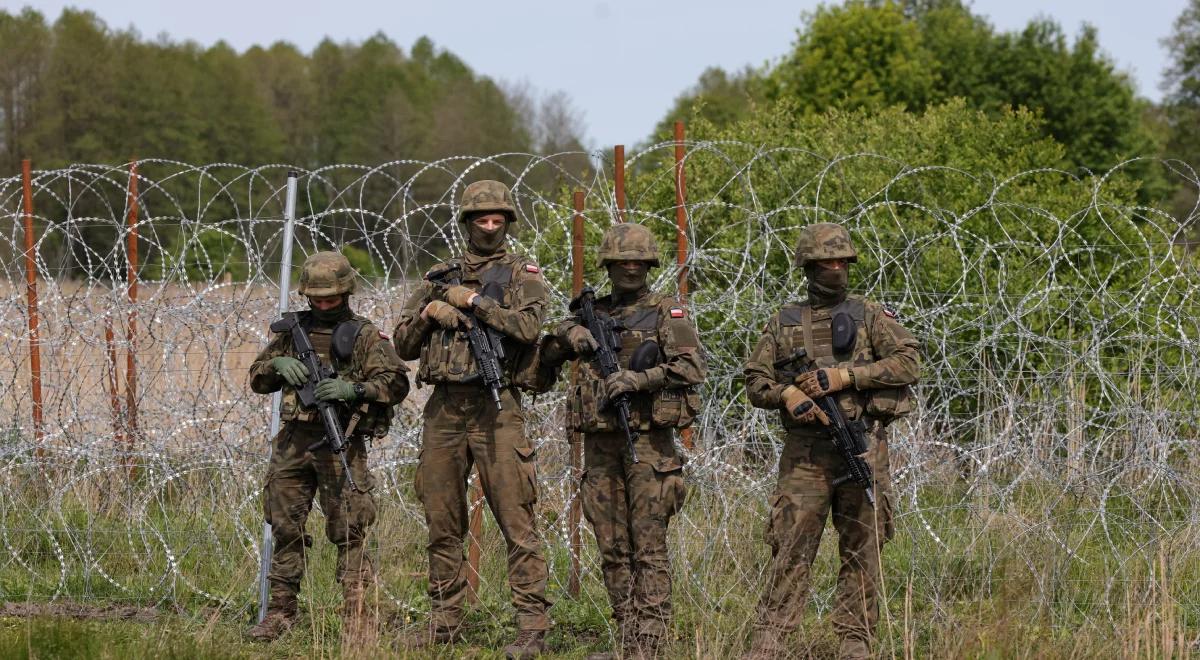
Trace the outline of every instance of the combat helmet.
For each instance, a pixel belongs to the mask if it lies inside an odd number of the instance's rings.
[[[808,225],[801,229],[795,254],[795,265],[802,268],[811,262],[830,259],[844,259],[851,264],[857,261],[857,254],[847,230],[840,225],[832,223],[817,223]]]
[[[503,183],[493,180],[480,180],[470,184],[463,190],[458,218],[458,222],[463,222],[470,214],[480,212],[502,212],[506,214],[510,222],[516,221],[516,209],[509,188]]]
[[[356,285],[356,274],[349,261],[343,254],[331,251],[316,252],[306,259],[302,267],[298,292],[306,296],[329,296],[355,293]]]
[[[602,239],[599,250],[600,267],[604,268],[611,263],[625,261],[646,261],[652,267],[660,265],[658,247],[652,232],[642,225],[633,223],[621,223],[613,226],[606,231]]]

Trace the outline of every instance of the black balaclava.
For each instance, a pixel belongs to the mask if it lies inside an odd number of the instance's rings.
[[[343,294],[341,304],[333,308],[326,310],[321,310],[311,305],[310,311],[314,320],[318,323],[324,326],[333,326],[352,317],[352,312],[349,303],[349,294]]]
[[[817,263],[806,265],[805,270],[808,281],[808,290],[811,302],[817,306],[829,306],[838,304],[846,298],[848,285],[848,268],[833,269],[824,267]]]
[[[609,263],[607,268],[611,283],[614,296],[621,298],[635,296],[647,288],[647,283],[649,264],[644,261],[636,261],[637,268],[629,269],[617,263]]]
[[[465,219],[469,250],[481,256],[488,256],[504,250],[507,232],[512,219],[507,217],[504,225],[498,232],[490,233],[485,231],[474,223],[475,218],[488,213],[477,213]]]

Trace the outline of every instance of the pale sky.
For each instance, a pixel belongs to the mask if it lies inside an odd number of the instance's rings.
[[[643,141],[680,93],[692,85],[705,68],[718,65],[730,71],[775,60],[788,51],[803,12],[819,5],[815,0],[587,0],[506,0],[500,3],[469,0],[435,2],[342,0],[336,2],[256,0],[154,1],[116,0],[34,0],[27,2],[0,1],[0,6],[10,13],[32,5],[53,21],[65,5],[94,11],[111,28],[135,27],[147,39],[161,35],[210,45],[222,39],[241,52],[252,45],[286,40],[309,52],[326,35],[338,41],[359,41],[381,31],[407,51],[422,34],[458,56],[479,74],[514,83],[527,82],[538,92],[566,91],[583,117],[590,147]],[[1121,69],[1131,74],[1141,95],[1157,101],[1167,52],[1160,44],[1188,0],[1091,1],[1037,0],[976,0],[971,7],[1001,30],[1019,29],[1038,14],[1056,19],[1073,38],[1085,21],[1098,27],[1101,46]]]

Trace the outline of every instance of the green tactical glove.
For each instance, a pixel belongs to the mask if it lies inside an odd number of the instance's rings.
[[[279,374],[290,385],[294,387],[300,386],[307,380],[309,373],[307,367],[299,360],[295,358],[287,356],[281,356],[270,359],[270,364],[277,374]]]
[[[637,392],[646,389],[650,380],[645,373],[629,370],[620,370],[607,377],[605,381],[605,391],[607,398],[611,400],[623,394]]]
[[[339,378],[327,378],[320,381],[315,388],[315,393],[318,400],[325,401],[354,401],[357,397],[357,393],[355,392],[354,383]]]

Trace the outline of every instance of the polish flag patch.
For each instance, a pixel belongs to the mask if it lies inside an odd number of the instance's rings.
[[[380,338],[384,340],[390,340],[390,336],[381,331],[378,332]]]
[[[685,318],[685,313],[683,309],[678,307],[673,307],[669,309],[671,318]]]
[[[883,314],[892,319],[896,319],[898,315],[896,311],[892,308],[885,305],[882,309]]]
[[[524,266],[527,273],[540,273],[540,268],[537,266],[532,264],[528,264]]]

